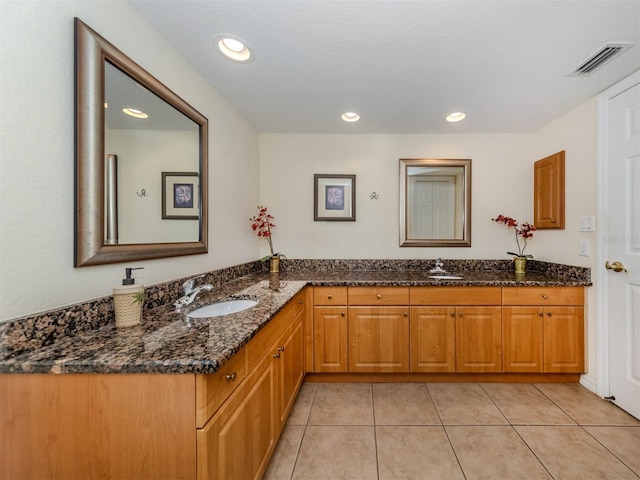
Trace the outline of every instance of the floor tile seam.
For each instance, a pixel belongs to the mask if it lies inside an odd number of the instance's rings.
[[[316,383],[313,393],[308,411],[306,417],[305,425],[301,425],[304,427],[302,435],[296,451],[295,459],[293,463],[293,467],[290,475],[289,480],[293,480],[300,454],[300,453],[308,427],[312,409],[315,402],[316,396],[318,390],[318,386]]]
[[[552,479],[558,479],[552,473],[547,466],[543,461],[536,453],[533,449],[531,445],[529,445],[514,425],[512,427],[517,436],[519,437],[526,447],[536,459]]]
[[[442,428],[450,448],[453,453],[454,456],[461,472],[465,480],[469,479],[463,467],[460,459],[455,449],[445,425],[443,425]]]
[[[424,384],[427,390],[427,392],[432,403],[439,420],[444,427],[444,423],[442,417],[434,399],[430,391],[428,382]]]
[[[636,474],[634,470],[621,458],[612,451],[603,443],[596,437],[589,432],[584,426],[580,425],[580,428],[584,431],[609,453],[622,464],[630,471],[640,479],[640,475]]]
[[[577,424],[579,425],[581,423],[575,418],[565,409],[557,402],[538,387],[538,385],[534,383],[530,384],[535,388],[545,397],[550,401],[557,407],[566,415]]]
[[[503,417],[508,423],[510,425],[512,425],[512,423],[505,413],[496,402],[493,398],[485,389],[482,384],[483,383],[478,383],[478,384],[480,388],[493,404],[498,410]]]

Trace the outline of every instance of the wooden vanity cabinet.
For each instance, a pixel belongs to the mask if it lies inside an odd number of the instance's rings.
[[[247,378],[244,382],[202,428],[197,431],[197,471],[199,479],[227,479],[232,478],[257,479],[262,477],[304,377],[304,338],[303,331],[304,293],[300,292],[245,346]]]
[[[580,287],[504,287],[503,292],[503,310],[505,350],[504,355],[505,371],[510,372],[580,373],[585,372],[584,347],[584,289]]]
[[[313,372],[331,372],[335,373],[348,371],[348,335],[347,312],[347,287],[313,287],[313,297],[314,301],[313,316]]]
[[[468,287],[412,287],[410,296],[411,310],[411,372],[502,372],[502,344],[501,291],[500,287]]]
[[[348,355],[350,372],[388,373],[393,372],[409,372],[409,287],[348,287],[348,332],[349,348]]]

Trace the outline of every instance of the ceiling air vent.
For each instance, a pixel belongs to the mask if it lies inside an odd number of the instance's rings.
[[[582,77],[590,75],[620,53],[634,45],[634,43],[622,42],[611,43],[607,43],[584,61],[577,67],[567,74],[567,76],[578,76]]]

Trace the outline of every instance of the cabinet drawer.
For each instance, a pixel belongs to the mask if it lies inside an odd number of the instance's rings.
[[[502,301],[503,305],[556,305],[560,306],[565,305],[584,305],[584,291],[583,287],[504,287],[502,290]]]
[[[410,301],[411,305],[501,305],[501,287],[473,287],[465,286],[463,287],[411,287],[410,294]]]
[[[332,287],[314,287],[314,305],[347,305],[347,287]]]
[[[228,362],[221,366],[217,372],[210,374],[200,374],[196,375],[196,416],[197,428],[201,428],[231,394],[242,382],[246,375],[245,366],[245,352],[243,346]]]
[[[409,301],[409,287],[348,287],[348,301],[349,305],[364,305],[368,306],[385,305],[408,305]]]

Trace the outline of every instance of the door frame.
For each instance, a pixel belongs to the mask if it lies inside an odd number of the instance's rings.
[[[608,228],[607,208],[608,210],[607,191],[608,172],[607,153],[609,144],[608,131],[609,124],[608,120],[609,106],[611,99],[627,90],[640,82],[640,69],[607,89],[598,96],[597,115],[597,193],[598,231],[596,266],[597,318],[596,386],[596,392],[600,397],[610,396],[609,375],[609,324],[607,316],[608,308],[608,278],[604,266],[606,259],[606,235]]]

